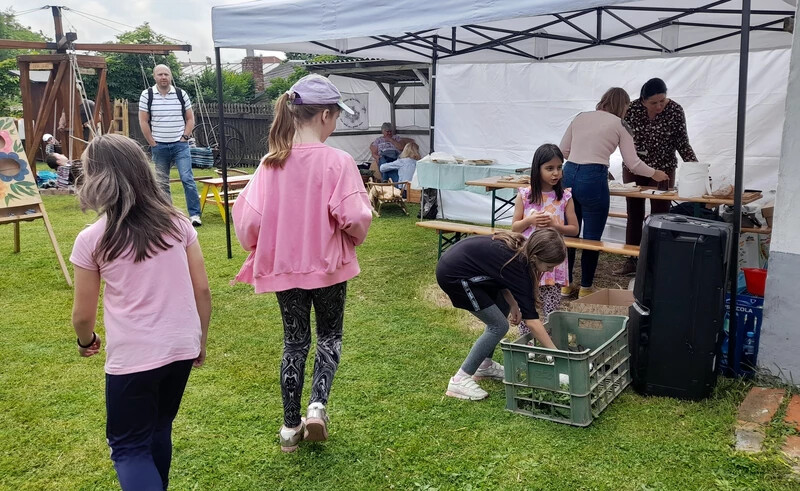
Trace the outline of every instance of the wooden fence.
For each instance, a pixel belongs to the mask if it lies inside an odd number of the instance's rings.
[[[267,151],[267,139],[269,130],[273,117],[272,106],[229,103],[223,105],[225,124],[237,129],[243,138],[242,160],[238,166],[249,166],[256,165],[260,159]],[[199,125],[204,125],[208,128],[216,127],[218,122],[218,103],[207,103],[203,105],[196,103],[193,107],[197,129],[195,135],[199,134],[202,130]],[[138,120],[138,105],[131,104],[129,108],[130,130],[130,137],[145,145],[147,144],[142,134]]]

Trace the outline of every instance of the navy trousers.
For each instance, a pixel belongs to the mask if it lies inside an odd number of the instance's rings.
[[[154,369],[125,375],[106,375],[107,440],[111,450],[111,457],[123,491],[167,490],[172,452],[171,431],[194,360],[183,360]]]

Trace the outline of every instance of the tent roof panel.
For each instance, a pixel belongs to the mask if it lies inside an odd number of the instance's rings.
[[[212,8],[214,46],[264,49],[429,62],[435,45],[440,62],[496,62],[566,59],[593,59],[707,53],[738,50],[741,0],[706,0],[702,3],[688,0],[531,0],[486,2],[457,0],[395,0],[391,3],[362,0],[320,5],[313,0],[261,0],[238,4]],[[752,49],[789,47],[792,37],[784,28],[785,20],[794,16],[794,9],[788,0],[752,0]]]

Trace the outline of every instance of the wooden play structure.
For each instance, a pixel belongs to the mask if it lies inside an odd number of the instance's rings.
[[[72,286],[71,279],[36,184],[32,169],[28,162],[24,148],[19,138],[14,119],[10,118],[0,118],[0,225],[9,224],[14,227],[14,234],[13,245],[14,253],[19,253],[21,249],[20,230],[20,222],[42,219],[58,260],[60,267],[68,285]]]
[[[20,141],[15,122],[12,118],[0,117],[0,225],[9,224],[14,227],[13,251],[17,253],[21,251],[20,222],[41,219],[44,223],[66,281],[72,287],[72,282],[36,184],[36,154],[45,133],[53,133],[63,113],[64,137],[61,137],[62,149],[70,160],[79,158],[93,135],[119,131],[128,135],[127,102],[115,103],[112,109],[107,83],[107,66],[104,57],[76,54],[77,50],[140,54],[167,54],[173,51],[191,51],[190,45],[115,44],[111,43],[76,43],[77,33],[63,31],[62,10],[68,7],[51,6],[55,30],[55,42],[24,41],[0,39],[0,49],[52,50],[50,54],[23,55],[16,58],[19,65],[25,136],[25,149]],[[84,124],[81,117],[82,101],[89,100],[82,82],[83,75],[97,75],[98,87],[93,111],[85,111],[88,138],[84,138]],[[41,101],[35,105],[31,87],[31,75],[32,71],[48,71],[49,75]]]
[[[79,55],[74,51],[97,51],[147,55],[167,54],[173,51],[191,51],[191,45],[118,44],[110,43],[76,43],[77,33],[63,31],[61,6],[51,6],[55,30],[55,42],[22,41],[0,39],[0,49],[22,49],[53,50],[55,53],[17,56],[17,61],[20,71],[20,80],[26,140],[26,153],[35,161],[36,150],[45,133],[52,133],[63,112],[66,141],[62,141],[62,148],[69,159],[79,158],[88,142],[84,137],[84,125],[80,116],[82,100],[89,100],[81,82],[83,74],[98,76],[98,88],[94,103],[94,112],[86,114],[89,136],[116,131],[124,131],[127,120],[126,111],[115,128],[116,110],[112,110],[107,84],[107,67],[105,59],[99,56]],[[31,92],[30,73],[37,70],[50,71],[41,104],[35,107]],[[31,165],[31,172],[36,176],[35,165]]]

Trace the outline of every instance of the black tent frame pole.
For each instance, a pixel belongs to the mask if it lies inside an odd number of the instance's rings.
[[[735,174],[734,195],[733,228],[730,247],[729,270],[730,298],[728,332],[728,366],[734,376],[738,375],[739,364],[733,364],[737,358],[737,338],[736,334],[738,326],[736,306],[737,302],[738,276],[738,254],[741,218],[743,183],[747,87],[751,4],[751,0],[743,0],[741,14],[741,35],[737,119],[737,126],[735,156]]]
[[[430,133],[429,140],[430,153],[434,152],[435,116],[436,92],[437,69],[438,61],[438,50],[439,46],[438,41],[438,35],[433,35],[433,45],[431,57],[431,65],[429,79],[429,102]]]
[[[222,171],[224,202],[224,208],[226,231],[226,237],[227,255],[228,259],[232,259],[231,232],[231,219],[229,210],[228,181],[228,174],[226,154],[226,146],[224,126],[223,91],[222,72],[220,52],[220,47],[215,47],[216,65],[217,92],[218,114],[218,132],[219,140],[218,140]]]

